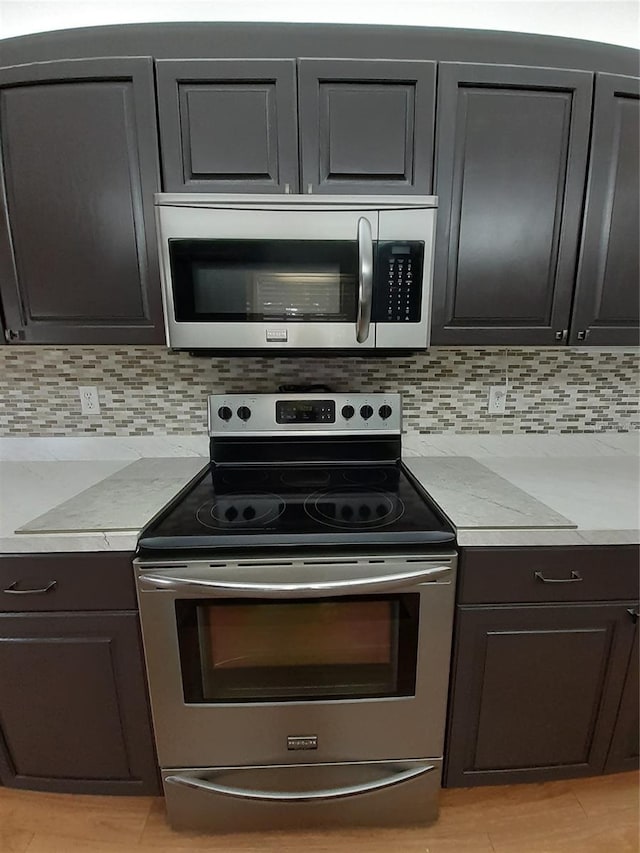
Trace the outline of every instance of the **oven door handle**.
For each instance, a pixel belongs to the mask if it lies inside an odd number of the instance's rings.
[[[357,231],[359,268],[359,280],[356,331],[356,338],[358,343],[363,343],[368,339],[371,319],[373,286],[373,244],[371,224],[367,218],[361,216],[358,221]]]
[[[167,776],[164,781],[169,784],[208,791],[214,793],[249,800],[284,802],[303,802],[338,799],[367,793],[386,788],[399,784],[431,772],[436,769],[435,765],[426,765],[419,767],[400,771],[371,782],[329,789],[322,789],[315,791],[277,791],[244,789],[220,784],[216,782],[189,776],[175,775]]]
[[[437,566],[429,568],[383,576],[312,582],[268,583],[258,583],[234,581],[145,574],[138,578],[141,591],[148,591],[160,589],[175,592],[192,592],[198,589],[204,589],[221,596],[274,598],[305,597],[325,597],[337,594],[364,594],[402,587],[410,583],[437,581],[444,578],[451,572],[451,566]]]

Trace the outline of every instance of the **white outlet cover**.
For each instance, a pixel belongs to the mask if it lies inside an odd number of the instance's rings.
[[[504,414],[506,407],[507,389],[505,385],[489,386],[488,412],[491,414]]]
[[[79,386],[78,390],[81,403],[81,413],[87,415],[96,415],[100,413],[100,406],[97,386]]]

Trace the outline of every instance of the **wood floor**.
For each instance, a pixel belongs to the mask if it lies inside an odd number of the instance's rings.
[[[105,797],[47,794],[0,788],[0,853],[197,853],[207,851],[238,853],[405,853],[628,853],[638,853],[638,806],[639,774],[635,772],[587,779],[529,785],[443,790],[441,796],[441,816],[437,823],[428,828],[364,829],[209,836],[174,832],[166,825],[162,799],[145,797]]]

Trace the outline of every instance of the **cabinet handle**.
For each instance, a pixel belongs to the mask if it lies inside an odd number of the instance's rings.
[[[565,342],[567,339],[568,333],[568,329],[563,329],[565,330],[560,330],[555,332],[555,340],[561,342]]]
[[[570,583],[583,581],[582,576],[576,571],[571,571],[571,576],[568,578],[547,578],[539,570],[534,573],[535,578],[544,583]]]
[[[586,341],[589,335],[590,331],[588,328],[587,330],[583,330],[579,331],[577,335],[577,339],[580,341]]]
[[[13,341],[21,341],[25,339],[25,334],[23,330],[16,330],[7,328],[4,332],[5,340],[9,343]]]
[[[640,614],[638,609],[636,608],[628,608],[627,611],[631,617],[633,624],[637,624]]]
[[[47,593],[52,590],[57,586],[57,580],[52,580],[46,587],[34,589],[16,589],[19,581],[15,581],[2,591],[7,594],[20,595],[30,595]]]

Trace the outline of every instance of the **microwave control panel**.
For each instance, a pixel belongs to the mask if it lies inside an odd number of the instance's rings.
[[[379,241],[377,247],[374,274],[375,279],[372,318],[374,322],[390,323],[419,322],[421,317],[424,252],[424,241]]]

